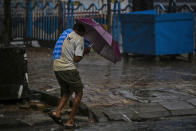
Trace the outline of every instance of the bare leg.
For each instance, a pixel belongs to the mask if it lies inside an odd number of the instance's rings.
[[[73,126],[73,121],[74,123],[73,118],[74,118],[79,105],[82,97],[83,96],[83,92],[79,92],[81,93],[77,93],[75,98],[74,101],[71,113],[69,117],[69,119],[66,124],[66,126]]]
[[[69,96],[63,95],[60,100],[59,104],[55,112],[52,113],[57,117],[60,117],[61,113],[60,115],[62,109],[64,105],[68,100],[69,98]]]

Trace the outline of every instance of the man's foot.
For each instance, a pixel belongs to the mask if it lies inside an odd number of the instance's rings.
[[[68,122],[64,125],[65,129],[75,129],[80,127],[78,122],[70,122],[72,123]]]
[[[61,117],[56,117],[56,115],[52,112],[48,113],[48,115],[58,124],[62,125],[63,127],[63,119],[62,121]]]

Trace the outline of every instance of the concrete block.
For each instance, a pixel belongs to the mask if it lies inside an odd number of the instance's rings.
[[[192,105],[196,106],[196,98],[191,99],[187,100],[187,102],[192,104]]]
[[[160,104],[170,111],[172,115],[185,115],[196,114],[196,108],[190,104],[184,101],[173,101],[169,102],[160,102]]]
[[[107,117],[104,115],[104,112],[103,108],[99,107],[91,107],[91,112],[93,115],[96,121],[100,122],[104,122],[108,121]]]
[[[159,103],[167,109],[170,110],[176,110],[189,109],[193,109],[194,107],[186,102],[184,101],[172,101],[168,102],[161,102]]]
[[[125,120],[122,114],[120,114],[120,113],[108,110],[106,111],[104,111],[104,113],[108,118],[110,121],[125,121]]]
[[[170,115],[170,113],[164,108],[159,104],[157,103],[150,103],[146,104],[139,104],[132,106],[131,110],[133,110],[134,114],[130,117],[133,117],[129,119],[140,121],[144,119],[151,119],[161,117],[165,117]]]

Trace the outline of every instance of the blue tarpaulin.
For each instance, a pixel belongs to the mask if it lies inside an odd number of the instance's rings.
[[[53,51],[53,59],[55,60],[56,59],[60,59],[62,48],[63,43],[65,39],[72,31],[72,29],[68,29],[64,31],[59,38],[56,43]]]
[[[66,38],[73,30],[70,28],[66,30],[65,30],[61,35],[57,41],[54,48],[53,53],[53,59],[55,60],[56,59],[60,59],[62,48],[63,43]],[[90,43],[87,39],[83,39],[85,40],[84,43],[84,48],[87,48],[90,44]]]

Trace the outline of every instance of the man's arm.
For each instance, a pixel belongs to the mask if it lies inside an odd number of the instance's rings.
[[[81,61],[83,57],[81,56],[74,56],[74,62],[77,63]]]
[[[91,47],[86,47],[88,48],[84,48],[84,55],[88,55],[91,49]]]
[[[83,58],[82,56],[74,56],[74,62],[76,63],[80,62]],[[84,49],[84,55],[88,55],[90,51],[91,47],[88,47]]]

